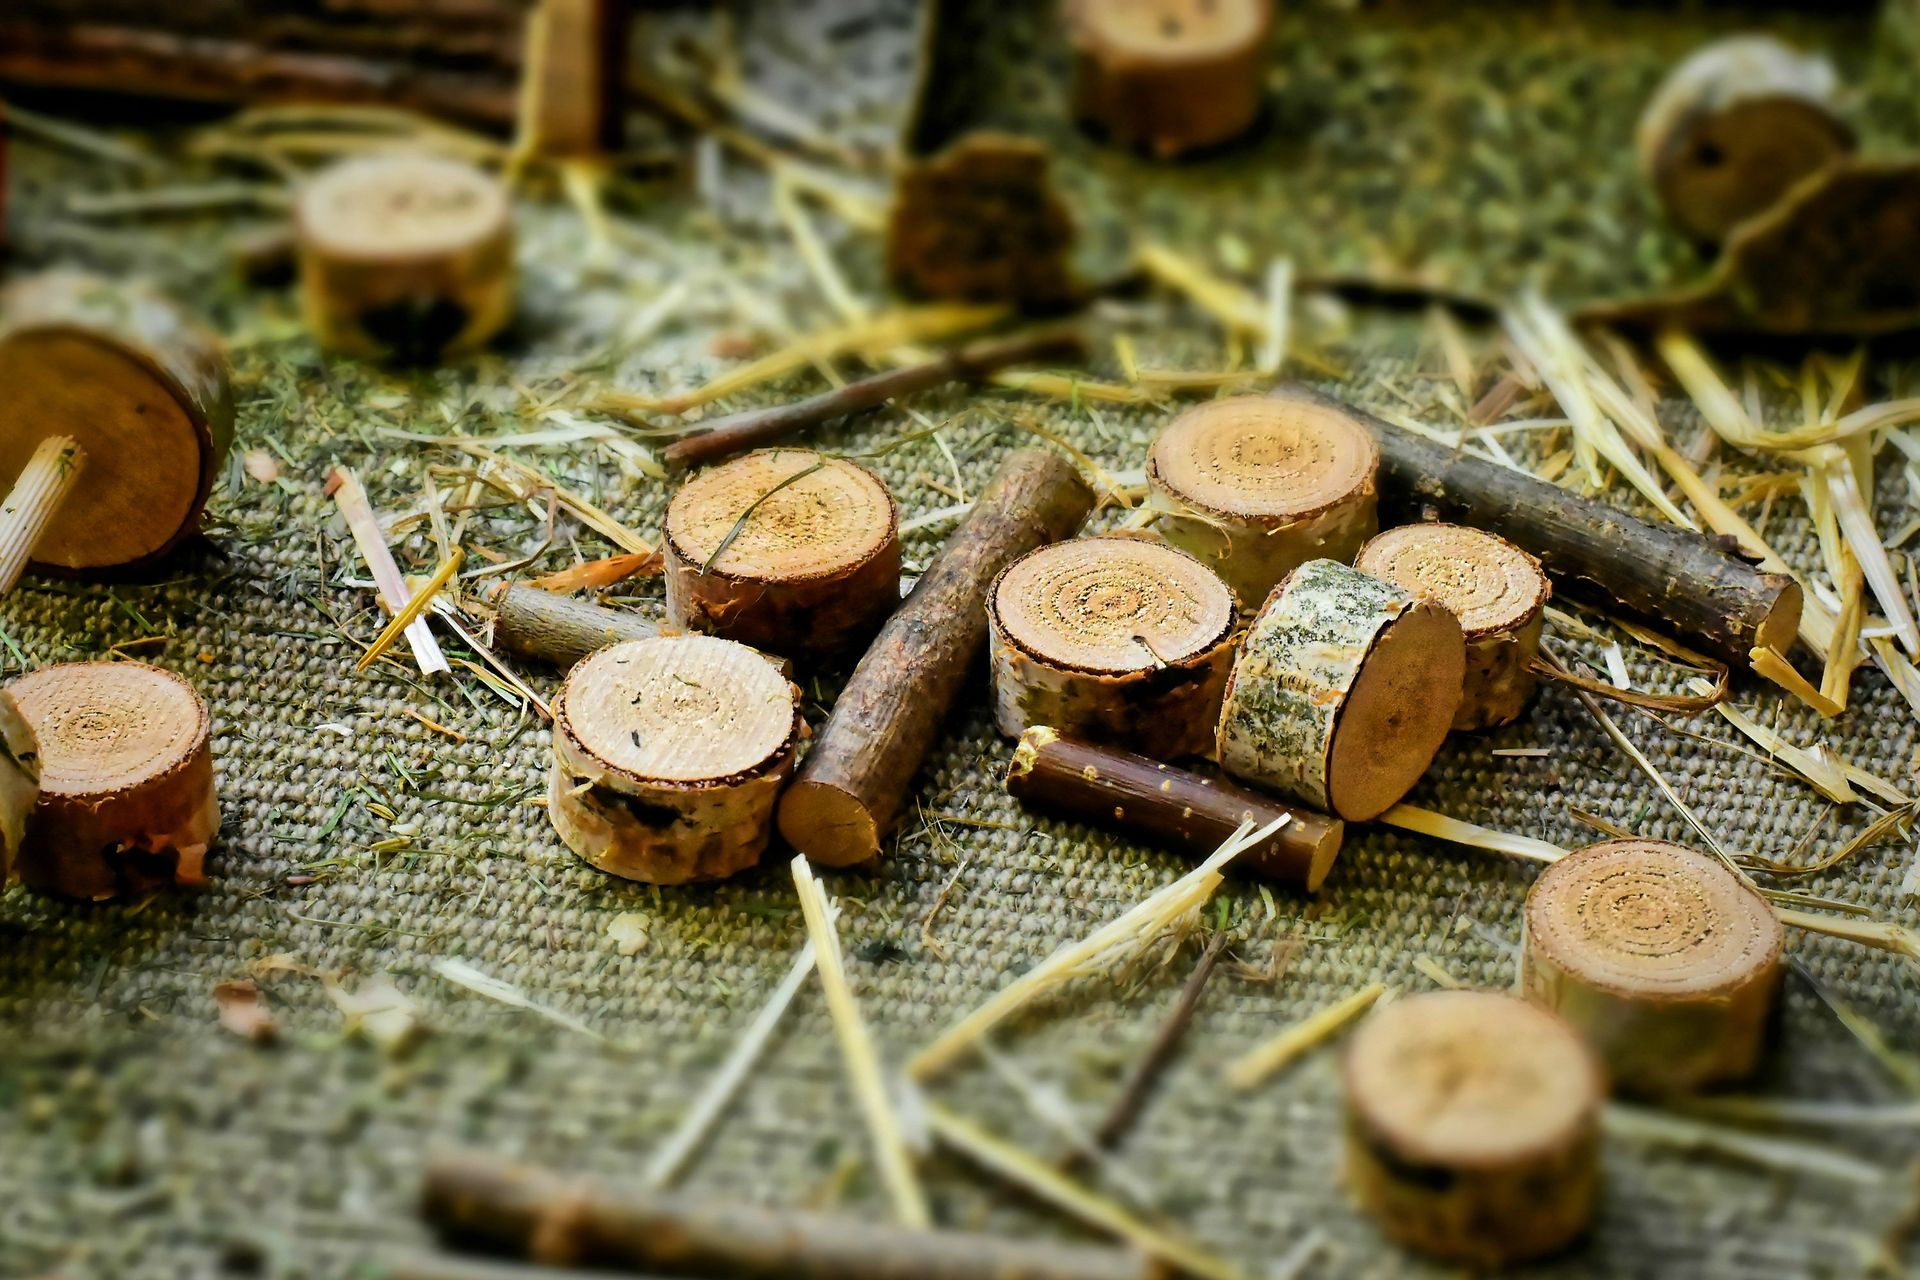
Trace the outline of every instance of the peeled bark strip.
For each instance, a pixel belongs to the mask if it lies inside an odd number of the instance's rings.
[[[1126,751],[1070,740],[1048,726],[1036,726],[1023,733],[1005,779],[1006,790],[1018,799],[1127,832],[1145,834],[1199,856],[1211,854],[1249,819],[1260,829],[1283,815],[1290,820],[1266,840],[1246,850],[1230,864],[1236,869],[1317,892],[1343,845],[1344,822],[1308,809],[1285,805],[1223,779],[1206,777]]]
[[[990,582],[1005,566],[1034,547],[1072,535],[1091,511],[1093,492],[1071,463],[1051,450],[1028,448],[1012,453],[857,665],[797,777],[780,802],[780,832],[796,850],[825,865],[851,865],[878,856],[881,840],[896,820],[907,790],[986,639],[985,603]]]
[[[1346,1175],[1352,1193],[1385,1233],[1410,1249],[1476,1267],[1494,1268],[1537,1258],[1567,1246],[1585,1232],[1593,1217],[1599,1182],[1599,1112],[1605,1090],[1598,1062],[1573,1030],[1552,1014],[1503,993],[1456,989],[1400,998],[1360,1025],[1345,1061]]]
[[[1449,610],[1459,620],[1467,644],[1464,692],[1452,727],[1461,730],[1475,730],[1508,723],[1520,716],[1539,683],[1529,664],[1537,655],[1551,586],[1535,558],[1499,536],[1461,526],[1435,523],[1408,525],[1387,530],[1366,543],[1354,563],[1357,570],[1402,587]]]
[[[1067,19],[1074,56],[1073,110],[1119,144],[1147,151],[1164,159],[1228,142],[1246,132],[1260,114],[1267,64],[1266,47],[1273,16],[1272,0],[1069,0]]]
[[[1178,550],[1141,538],[1109,536],[1075,540],[1037,549],[1008,567],[994,582],[987,602],[995,723],[1008,737],[1017,737],[1033,724],[1047,724],[1072,737],[1119,743],[1165,759],[1209,752],[1232,657],[1237,609],[1232,592],[1204,563]]]
[[[660,634],[659,623],[636,614],[587,602],[535,587],[518,584],[500,584],[488,598],[494,613],[492,639],[509,650],[567,668],[594,651],[616,642],[650,638]]]
[[[726,877],[757,863],[771,836],[774,800],[789,776],[803,729],[797,691],[766,658],[741,645],[707,636],[665,636],[619,643],[600,650],[574,666],[555,701],[549,815],[564,843],[601,871],[635,880],[668,885]]]
[[[23,844],[27,823],[38,801],[40,766],[38,743],[32,728],[21,713],[10,693],[0,689],[0,890],[4,890]]]
[[[1595,1045],[1615,1086],[1632,1093],[1663,1095],[1750,1076],[1758,1060],[1781,974],[1784,929],[1769,904],[1713,856],[1661,841],[1618,840],[1587,847],[1547,867],[1530,892],[1526,903],[1522,983],[1528,999],[1560,1013]]]
[[[428,154],[378,154],[339,162],[305,184],[294,207],[304,318],[321,346],[350,354],[409,362],[425,362],[470,351],[488,342],[510,319],[514,301],[513,235],[509,195],[499,180],[461,161]]]
[[[1222,768],[1242,779],[1264,785],[1350,821],[1371,820],[1397,803],[1423,774],[1442,743],[1458,707],[1465,669],[1465,647],[1459,622],[1443,608],[1331,560],[1313,560],[1295,570],[1278,587],[1245,633],[1225,695],[1216,744]]]
[[[42,441],[51,436],[70,436],[85,459],[84,469],[33,546],[32,563],[44,571],[95,572],[148,564],[194,532],[233,436],[233,409],[226,359],[217,341],[157,293],[65,270],[25,279],[0,296],[0,476],[19,476]]]
[[[1243,608],[1255,610],[1279,581],[1301,563],[1321,557],[1349,563],[1362,544],[1377,531],[1376,493],[1377,449],[1359,420],[1338,407],[1243,395],[1208,402],[1185,411],[1160,433],[1150,448],[1146,471],[1154,495],[1171,510],[1155,526],[1168,541],[1210,563],[1234,590]]]
[[[1826,58],[1802,53],[1767,35],[1739,35],[1715,42],[1695,52],[1674,69],[1649,101],[1638,126],[1636,142],[1640,165],[1678,230],[1698,240],[1717,243],[1743,221],[1771,208],[1795,183],[1855,149],[1854,133],[1836,112],[1838,74]]]
[[[138,662],[90,662],[51,666],[17,678],[7,688],[38,741],[41,797],[19,856],[21,879],[31,887],[75,898],[99,900],[165,886],[203,884],[203,858],[219,827],[207,707],[191,685],[173,672]]]
[[[858,464],[806,450],[772,449],[752,453],[694,476],[673,498],[667,510],[663,544],[668,620],[673,626],[710,633],[791,656],[830,657],[847,653],[867,641],[899,601],[900,560],[897,507],[885,483]]]

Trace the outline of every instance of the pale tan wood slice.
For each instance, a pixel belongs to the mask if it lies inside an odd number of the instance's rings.
[[[1118,143],[1167,158],[1225,143],[1246,132],[1258,117],[1262,102],[1273,7],[1271,0],[1068,0],[1066,13],[1070,40],[1075,52],[1073,98],[1076,113]]]
[[[0,690],[0,891],[7,885],[24,840],[27,824],[38,800],[40,763],[37,738],[8,691]]]

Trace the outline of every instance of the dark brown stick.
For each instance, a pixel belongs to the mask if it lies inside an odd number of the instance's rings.
[[[490,602],[495,611],[493,638],[497,644],[518,653],[543,660],[564,668],[603,646],[619,641],[646,638],[660,634],[660,624],[652,619],[579,600],[537,588],[516,584],[503,584],[494,590]]]
[[[392,1256],[375,1262],[373,1274],[380,1280],[592,1280],[592,1275],[571,1267],[559,1267],[472,1257],[457,1254],[420,1251]],[[623,1272],[628,1280],[671,1280],[656,1273]]]
[[[582,1180],[471,1151],[441,1154],[429,1161],[421,1212],[448,1243],[488,1248],[547,1264],[665,1269],[677,1275],[745,1280],[1107,1280],[1147,1280],[1161,1274],[1149,1258],[1119,1249],[1017,1240],[949,1231],[916,1231],[873,1220],[812,1215]]]
[[[742,411],[713,421],[699,434],[680,440],[661,452],[661,459],[671,470],[699,466],[775,442],[801,430],[878,406],[886,401],[954,381],[979,380],[1012,365],[1052,359],[1072,359],[1085,356],[1085,339],[1072,329],[1055,329],[961,347],[926,362],[884,372],[800,401]]]
[[[1345,823],[1309,809],[1287,805],[1222,778],[1210,778],[1122,750],[1063,738],[1047,727],[1034,727],[1023,735],[1007,774],[1005,788],[1016,798],[1103,824],[1153,836],[1200,856],[1211,853],[1247,819],[1261,827],[1284,814],[1291,820],[1267,840],[1239,855],[1233,868],[1316,891],[1341,848]]]
[[[966,520],[951,536],[857,666],[780,806],[779,830],[794,848],[824,866],[852,865],[873,858],[898,815],[908,787],[984,646],[987,628],[985,601],[992,579],[1019,555],[1074,533],[1092,508],[1092,490],[1069,461],[1048,449],[1027,448],[1008,456]]]
[[[1785,575],[1762,572],[1712,539],[1682,529],[1655,525],[1519,472],[1429,441],[1304,386],[1289,383],[1273,393],[1338,408],[1355,416],[1372,431],[1380,449],[1380,508],[1384,521],[1446,520],[1497,532],[1536,556],[1559,587],[1613,608],[1660,631],[1672,633],[1744,670],[1756,646],[1787,652],[1797,634],[1802,604],[1801,588]]]

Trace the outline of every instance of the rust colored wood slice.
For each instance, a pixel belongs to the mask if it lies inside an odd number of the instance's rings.
[[[1076,113],[1116,142],[1167,158],[1225,143],[1245,132],[1257,119],[1263,97],[1267,39],[1272,25],[1272,0],[1069,0],[1066,17],[1075,54],[1073,98]]]
[[[0,689],[0,891],[6,886],[23,843],[28,822],[38,800],[40,764],[37,738],[9,692]]]
[[[1593,1216],[1598,1186],[1598,1118],[1604,1091],[1600,1065],[1572,1028],[1555,1016],[1504,993],[1461,990],[1424,993],[1396,1000],[1361,1024],[1345,1060],[1346,1172],[1351,1192],[1389,1237],[1432,1256],[1495,1268],[1548,1254],[1569,1244],[1586,1230]]]
[[[682,634],[627,641],[603,648],[574,665],[554,703],[553,753],[549,814],[564,842],[587,862],[611,874],[660,885],[725,877],[755,864],[769,841],[776,795],[790,774],[802,730],[797,691],[768,659],[743,645],[715,637]]]
[[[21,852],[20,875],[29,886],[75,898],[101,899],[166,885],[203,883],[203,858],[219,827],[210,745],[210,718],[205,704],[187,680],[161,668],[138,662],[88,662],[47,667],[17,678],[7,688],[38,741],[41,797]]]
[[[1578,851],[1547,868],[1529,893],[1525,912],[1523,986],[1530,999],[1561,1014],[1595,1044],[1616,1087],[1638,1094],[1672,1093],[1745,1077],[1756,1066],[1781,975],[1783,927],[1768,903],[1711,855],[1662,841],[1613,840]]]
[[[1457,525],[1430,523],[1401,526],[1383,531],[1364,545],[1354,563],[1357,570],[1398,585],[1452,612],[1460,623],[1467,644],[1463,695],[1453,728],[1470,731],[1510,722],[1522,712],[1538,685],[1530,664],[1537,654],[1551,587],[1536,558],[1497,535]]]
[[[1208,562],[1234,590],[1243,608],[1256,609],[1285,574],[1310,559],[1325,558],[1348,562],[1377,528],[1377,448],[1362,423],[1333,407],[1265,396],[1243,396],[1210,401],[1183,412],[1159,434],[1148,451],[1147,476],[1159,504],[1170,509],[1155,526],[1168,541]]]

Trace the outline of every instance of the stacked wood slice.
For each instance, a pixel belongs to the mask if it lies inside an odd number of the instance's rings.
[[[38,800],[40,767],[38,744],[31,726],[25,719],[9,692],[0,689],[0,891],[7,885],[24,840],[27,824]]]
[[[1605,1090],[1599,1065],[1576,1033],[1556,1016],[1505,994],[1460,990],[1424,993],[1396,1000],[1365,1022],[1353,1037],[1345,1063],[1346,1173],[1351,1192],[1387,1235],[1417,1251],[1480,1268],[1500,1267],[1550,1254],[1576,1240],[1592,1222],[1598,1190],[1599,1111]]]
[[[673,626],[718,635],[793,658],[823,659],[845,656],[867,642],[899,602],[900,555],[897,508],[887,486],[873,473],[853,462],[802,449],[769,449],[751,453],[698,474],[680,489],[668,506],[663,544],[668,620]]]
[[[1120,144],[1169,158],[1228,142],[1247,131],[1260,114],[1267,63],[1266,44],[1272,22],[1272,0],[1069,0],[1066,16],[1074,55],[1073,101],[1076,114]]]
[[[169,885],[203,883],[203,858],[219,827],[207,708],[192,686],[172,672],[138,662],[91,662],[51,666],[17,678],[6,688],[39,745],[39,801],[20,851],[19,874],[26,885],[70,897],[97,900]]]
[[[1031,725],[1048,725],[1069,736],[1124,744],[1162,760],[1209,751],[1232,656],[1237,610],[1232,591],[1201,561],[1172,547],[1134,537],[1106,536],[1069,541],[1035,550],[1002,571],[989,594],[988,611],[995,722],[1003,733],[1016,738]]]
[[[776,796],[791,773],[803,729],[797,691],[768,659],[743,645],[711,636],[679,635],[620,642],[595,652],[574,666],[553,705],[553,767],[547,808],[558,834],[575,853],[603,872],[657,884],[676,884],[729,876],[757,863],[770,838]]]
[[[1757,1065],[1781,976],[1783,927],[1768,903],[1718,859],[1673,843],[1635,839],[1610,841],[1578,851],[1548,867],[1527,897],[1522,982],[1528,998],[1566,1018],[1594,1044],[1617,1088],[1640,1094],[1674,1093],[1746,1077]]]
[[[1279,580],[1300,564],[1319,557],[1350,563],[1362,544],[1377,531],[1376,488],[1378,449],[1360,421],[1332,406],[1265,396],[1242,396],[1211,401],[1184,412],[1161,432],[1150,448],[1146,471],[1155,500],[1165,510],[1156,528],[1170,542],[1209,563],[1233,589],[1245,609],[1257,608]]]
[[[1497,535],[1450,524],[1415,524],[1386,530],[1364,545],[1354,564],[1359,571],[1406,588],[1419,598],[1442,605],[1459,620],[1467,645],[1464,689],[1453,728],[1471,731],[1508,723],[1519,717],[1539,683],[1532,666],[1537,657],[1551,586],[1535,558]]]

